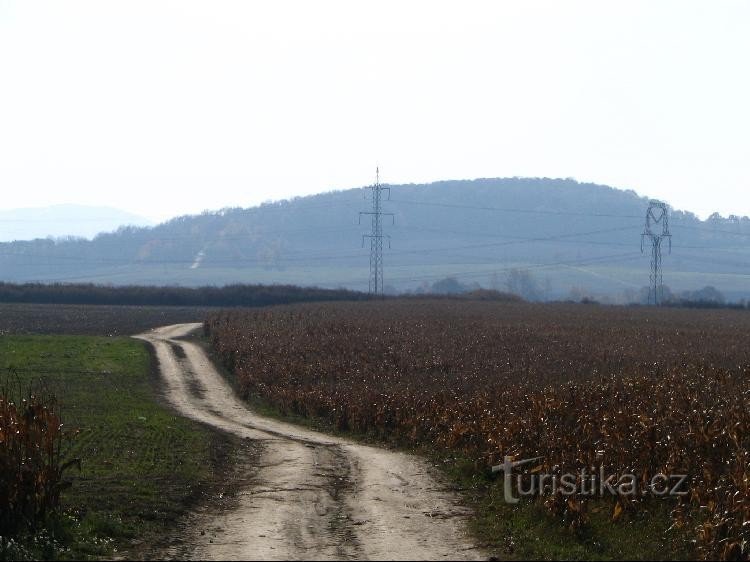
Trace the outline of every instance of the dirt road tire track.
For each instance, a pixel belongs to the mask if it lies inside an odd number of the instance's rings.
[[[178,545],[163,553],[166,558],[269,560],[282,559],[359,559],[428,560],[443,559],[482,560],[487,556],[473,544],[465,529],[469,513],[422,459],[410,455],[367,446],[256,415],[236,395],[198,344],[179,339],[200,328],[202,324],[180,324],[159,328],[135,337],[153,344],[158,360],[166,399],[182,415],[228,433],[254,441],[261,447],[260,459],[248,484],[228,510],[199,510],[182,526],[185,532]]]

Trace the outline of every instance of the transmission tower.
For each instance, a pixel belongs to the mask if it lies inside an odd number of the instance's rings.
[[[669,230],[668,209],[666,204],[656,200],[651,200],[646,215],[645,226],[641,241],[641,252],[644,253],[645,241],[648,237],[652,247],[651,260],[650,283],[648,300],[649,304],[661,305],[663,301],[663,284],[661,244],[664,239],[669,240],[669,251],[671,255],[671,234]]]
[[[379,180],[379,169],[376,167],[376,180],[375,184],[366,188],[371,191],[372,211],[359,212],[359,221],[361,225],[362,215],[371,215],[371,234],[363,234],[362,241],[363,248],[365,243],[365,238],[370,238],[370,261],[369,294],[383,295],[383,238],[388,239],[388,245],[390,249],[390,236],[383,234],[383,227],[382,220],[383,216],[390,216],[395,224],[395,218],[393,213],[382,213],[382,200],[383,192],[387,191],[387,198],[390,199],[390,188],[381,186]],[[364,196],[367,197],[367,191]]]

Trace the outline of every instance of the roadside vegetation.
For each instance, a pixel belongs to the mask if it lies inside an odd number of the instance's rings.
[[[37,432],[46,433],[45,443],[55,443],[51,464],[43,460],[33,466],[37,475],[55,473],[66,463],[80,458],[66,470],[62,479],[50,480],[50,493],[60,492],[59,506],[47,498],[48,510],[36,508],[24,511],[28,520],[15,528],[3,527],[1,559],[74,559],[119,556],[140,557],[159,541],[167,530],[173,529],[176,518],[204,495],[212,492],[223,476],[225,460],[231,460],[233,445],[193,422],[177,416],[159,402],[149,352],[141,342],[121,337],[7,335],[0,337],[0,371],[6,374],[6,389],[36,389],[35,399],[26,394],[25,404],[10,390],[3,397],[5,411],[12,399],[16,408],[37,408]],[[0,496],[2,514],[15,505],[7,496]],[[54,430],[60,419],[65,436],[61,440]],[[71,486],[62,489],[61,480],[68,480]]]
[[[454,301],[391,301],[377,303],[297,305],[250,311],[219,312],[209,319],[206,330],[216,355],[235,376],[244,396],[266,404],[280,414],[319,421],[335,429],[426,452],[442,465],[477,508],[475,531],[504,555],[525,558],[747,558],[750,534],[750,352],[744,342],[750,319],[744,312]],[[545,474],[580,473],[582,469],[620,475],[631,473],[646,482],[658,474],[687,474],[686,495],[633,497],[620,493],[598,497],[586,495],[579,479],[574,495],[540,494],[515,506],[504,502],[503,480],[489,471],[507,455],[515,459],[542,458],[535,470]],[[529,471],[520,478],[529,483],[536,477]]]
[[[56,411],[55,397],[38,391],[10,389],[6,383],[0,390],[0,558],[12,557],[17,548],[15,537],[35,534],[48,519],[55,515],[59,505],[60,493],[69,482],[63,479],[65,469],[77,463],[75,458],[62,463],[61,449],[64,436],[61,423]]]

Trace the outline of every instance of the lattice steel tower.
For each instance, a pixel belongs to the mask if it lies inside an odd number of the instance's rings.
[[[393,213],[386,213],[382,212],[382,195],[385,190],[388,194],[388,200],[390,197],[390,188],[381,186],[379,180],[379,169],[376,167],[376,181],[374,185],[367,187],[371,192],[372,210],[359,213],[359,222],[361,222],[362,215],[371,215],[371,233],[362,235],[362,246],[364,247],[365,238],[370,238],[370,261],[369,294],[383,295],[383,238],[388,239],[388,245],[390,249],[390,236],[383,234],[383,227],[382,220],[383,216],[390,216],[395,223],[395,219]],[[368,195],[365,191],[365,197]]]
[[[645,227],[641,240],[641,250],[643,254],[646,237],[650,240],[652,248],[651,261],[650,283],[648,300],[649,304],[661,305],[663,301],[663,283],[662,266],[661,243],[666,238],[669,242],[669,253],[671,253],[671,234],[669,230],[668,209],[666,204],[656,200],[651,200],[646,215]]]

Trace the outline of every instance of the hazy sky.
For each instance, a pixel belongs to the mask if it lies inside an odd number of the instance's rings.
[[[242,2],[138,1],[0,1],[0,208],[72,203],[114,206],[155,219],[227,206],[247,206],[267,200],[368,184],[379,164],[384,181],[394,183],[485,177],[524,176],[568,177],[633,189],[704,216],[714,210],[750,215],[750,1],[541,2],[293,1]]]

